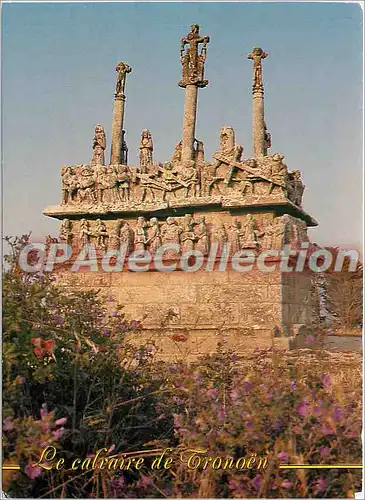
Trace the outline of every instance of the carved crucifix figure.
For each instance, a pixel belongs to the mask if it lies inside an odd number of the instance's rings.
[[[251,53],[246,57],[253,60],[253,89],[259,89],[263,88],[262,71],[262,59],[266,58],[269,55],[259,47],[255,47]]]
[[[199,34],[199,24],[191,24],[190,31],[186,37],[182,38],[181,43],[181,61],[183,68],[182,81],[178,84],[183,87],[189,84],[195,84],[202,87],[207,85],[208,81],[204,80],[204,62],[206,58],[206,47],[210,40],[208,36],[201,37]],[[199,49],[199,44],[203,44],[203,46],[200,54],[198,53]],[[185,49],[186,45],[190,46]]]
[[[115,94],[124,94],[125,86],[126,74],[131,72],[132,71],[131,67],[127,64],[120,61],[116,67],[116,70],[118,74]]]

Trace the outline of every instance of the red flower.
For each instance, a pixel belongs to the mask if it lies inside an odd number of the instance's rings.
[[[44,340],[43,344],[45,349],[47,353],[52,354],[53,354],[55,346],[55,342],[52,340]]]

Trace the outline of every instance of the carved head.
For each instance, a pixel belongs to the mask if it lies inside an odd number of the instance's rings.
[[[142,129],[142,135],[141,133],[142,138],[145,138],[150,139],[151,137],[151,133],[148,129],[144,129],[143,131]]]
[[[241,225],[239,220],[237,220],[239,219],[235,217],[234,219],[233,217],[232,226],[235,228],[240,228]]]
[[[96,125],[95,129],[95,133],[104,133],[104,129],[102,125],[98,124],[100,125]]]
[[[171,217],[169,217],[166,219],[166,223],[169,225],[175,224],[175,219]]]
[[[262,48],[258,47],[254,47],[254,48],[252,52],[254,55],[259,56],[263,53],[263,52]]]
[[[300,180],[301,178],[301,172],[299,170],[295,169],[295,171],[294,169],[292,173],[294,178],[295,179]]]
[[[144,225],[145,223],[146,222],[144,217],[142,216],[141,216],[137,218],[137,224],[140,225]]]
[[[200,28],[199,24],[192,24],[190,27],[191,33],[198,34],[199,34],[199,30]]]

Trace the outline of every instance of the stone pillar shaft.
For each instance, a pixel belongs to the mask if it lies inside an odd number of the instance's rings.
[[[183,164],[189,160],[193,159],[193,150],[195,135],[195,131],[197,108],[197,101],[198,89],[197,85],[189,84],[191,85],[186,85],[185,92],[184,115],[183,120],[182,143],[182,162]]]
[[[124,112],[125,101],[125,94],[115,95],[113,115],[112,136],[111,153],[110,164],[117,164],[122,162],[123,150],[122,152],[123,138]]]
[[[253,153],[254,157],[263,157],[265,153],[265,130],[264,107],[264,93],[263,89],[253,89]]]

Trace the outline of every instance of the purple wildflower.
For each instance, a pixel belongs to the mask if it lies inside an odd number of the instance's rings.
[[[104,336],[109,336],[111,334],[111,330],[109,329],[104,329],[102,333],[103,333]]]
[[[306,343],[309,344],[313,344],[315,340],[315,339],[312,335],[308,335],[305,340]]]
[[[257,490],[259,490],[261,486],[261,477],[258,475],[256,475],[251,482],[252,486]]]
[[[340,407],[336,406],[333,411],[332,415],[335,422],[339,422],[343,419],[344,415],[344,413],[342,409]]]
[[[249,393],[252,390],[253,386],[250,382],[246,381],[244,381],[243,386],[243,390],[245,394]]]
[[[327,478],[322,478],[318,480],[317,480],[315,484],[315,488],[314,493],[316,494],[324,492],[327,488],[328,486],[328,482]]]
[[[141,477],[137,483],[137,487],[142,488],[146,488],[150,487],[153,483],[151,477],[145,475],[141,475]]]
[[[63,317],[59,315],[55,315],[54,317],[57,325],[60,326],[64,323],[64,319]]]

